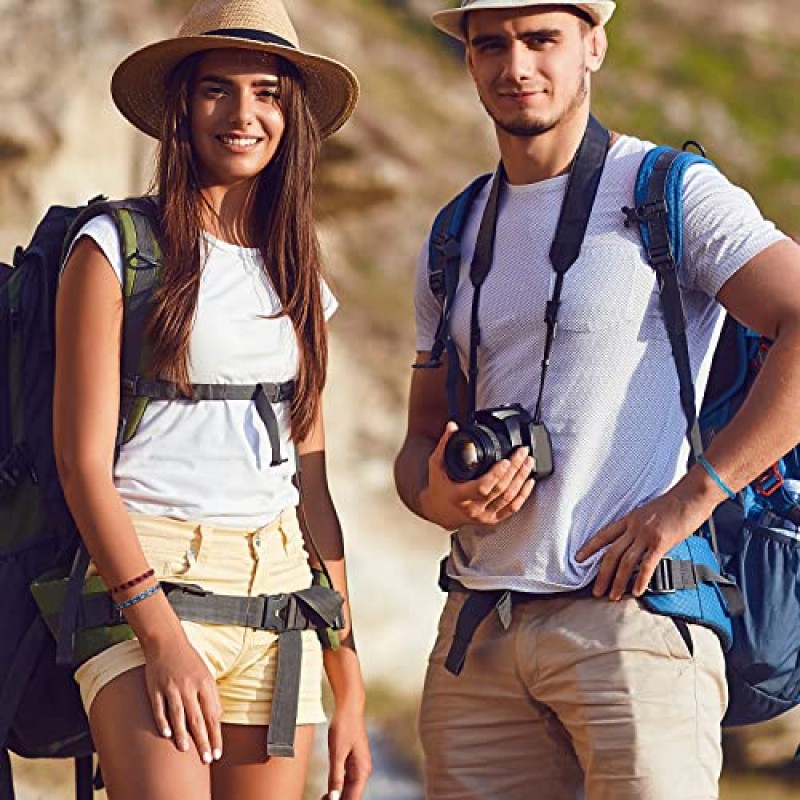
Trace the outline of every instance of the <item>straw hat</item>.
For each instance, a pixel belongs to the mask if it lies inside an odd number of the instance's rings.
[[[164,97],[167,79],[171,71],[185,58],[195,53],[224,48],[245,49],[278,55],[293,64],[304,77],[310,108],[318,123],[323,137],[330,135],[343,125],[354,109],[359,95],[359,87],[355,75],[343,64],[323,56],[302,51],[294,28],[281,0],[198,0],[189,12],[176,37],[152,44],[131,54],[117,68],[112,79],[112,96],[121,113],[135,126],[150,136],[160,138],[164,109]]]
[[[541,5],[569,5],[580,9],[587,13],[598,25],[605,25],[610,19],[614,12],[617,3],[612,0],[597,0],[593,2],[558,2],[558,0],[462,0],[459,8],[449,9],[437,12],[432,15],[433,24],[442,31],[464,42],[462,22],[464,15],[468,12],[482,10],[507,9],[523,8]]]

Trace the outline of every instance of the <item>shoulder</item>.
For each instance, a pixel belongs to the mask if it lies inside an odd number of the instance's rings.
[[[65,255],[64,266],[66,266],[77,243],[83,238],[88,238],[94,241],[103,254],[121,283],[123,279],[123,268],[119,233],[115,222],[109,213],[102,213],[91,218],[80,227],[74,235]]]

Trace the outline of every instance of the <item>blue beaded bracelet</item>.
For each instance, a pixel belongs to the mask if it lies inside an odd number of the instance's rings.
[[[703,455],[698,455],[696,460],[706,471],[721,490],[727,495],[729,499],[736,499],[736,494],[723,480],[713,467]]]
[[[136,595],[128,599],[114,605],[114,609],[116,612],[120,612],[135,605],[152,596],[162,588],[160,583],[156,583],[156,584]]]

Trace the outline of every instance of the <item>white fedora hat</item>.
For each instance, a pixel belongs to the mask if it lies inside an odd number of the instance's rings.
[[[300,50],[296,32],[281,0],[198,0],[188,13],[176,37],[149,45],[128,56],[117,68],[112,79],[112,96],[121,113],[137,128],[158,139],[161,134],[161,121],[164,117],[165,88],[169,74],[185,58],[195,53],[218,49],[245,49],[274,54],[292,63],[304,78],[310,108],[324,138],[341,127],[354,110],[359,94],[358,80],[348,67],[332,59]]]
[[[432,15],[433,24],[442,31],[464,42],[463,19],[466,13],[480,10],[517,9],[542,5],[552,6],[569,5],[581,10],[587,14],[599,25],[605,25],[611,18],[616,7],[614,0],[597,0],[593,2],[560,2],[556,0],[462,0],[460,7],[439,11]]]

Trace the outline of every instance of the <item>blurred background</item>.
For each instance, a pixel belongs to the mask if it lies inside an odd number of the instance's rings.
[[[317,190],[320,231],[330,278],[342,305],[332,324],[332,360],[326,408],[331,485],[346,531],[356,631],[370,694],[369,715],[377,768],[367,794],[368,800],[421,800],[415,725],[418,696],[442,598],[436,588],[437,562],[447,548],[447,534],[415,520],[395,499],[390,465],[404,433],[406,397],[414,348],[411,288],[416,253],[437,209],[478,172],[491,169],[496,161],[492,129],[480,109],[457,47],[428,24],[427,15],[442,4],[433,0],[286,0],[305,46],[348,62],[362,79],[363,98],[351,123],[326,145]],[[767,216],[795,237],[800,231],[800,108],[796,83],[800,65],[800,4],[795,0],[622,0],[609,29],[611,44],[608,61],[595,83],[595,111],[608,127],[678,146],[687,138],[700,140],[727,175],[751,191]],[[189,0],[0,0],[0,256],[9,261],[14,245],[28,241],[35,222],[51,203],[78,204],[99,193],[116,198],[146,190],[152,170],[152,143],[127,125],[112,105],[108,85],[113,66],[133,48],[172,33]],[[727,733],[723,800],[781,800],[800,796],[800,772],[786,766],[800,740],[800,717],[790,715],[773,723]],[[17,763],[21,800],[72,797],[70,765]],[[307,794],[317,798],[325,782],[324,735]]]

